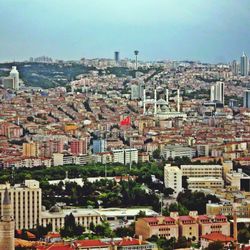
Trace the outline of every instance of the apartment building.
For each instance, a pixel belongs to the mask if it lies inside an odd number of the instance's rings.
[[[232,171],[226,174],[226,183],[231,186],[234,187],[235,187],[239,190],[245,191],[249,192],[250,190],[250,176],[245,173],[243,173],[241,169],[238,169],[238,172],[234,171]]]
[[[223,168],[221,165],[181,165],[181,167],[182,175],[188,177],[209,177],[222,178]]]
[[[113,162],[116,163],[121,163],[126,165],[127,164],[134,163],[132,162],[138,163],[138,150],[134,148],[130,148],[126,149],[114,149],[112,150],[113,158]]]
[[[187,157],[191,159],[195,154],[195,150],[193,148],[185,146],[179,145],[167,145],[163,148],[162,153],[163,157],[166,159],[170,158],[174,159],[176,157]]]
[[[176,166],[171,166],[170,164],[166,164],[166,165],[164,168],[164,183],[166,188],[172,188],[174,191],[174,195],[177,196],[182,190],[182,173],[181,169],[180,169]]]
[[[36,228],[37,223],[41,223],[41,207],[42,203],[41,190],[39,186],[39,182],[34,180],[25,180],[24,184],[18,184],[12,187],[10,184],[0,184],[0,210],[3,215],[3,201],[4,193],[6,186],[9,191],[10,195],[10,199],[12,204],[15,223],[15,229],[32,228]]]

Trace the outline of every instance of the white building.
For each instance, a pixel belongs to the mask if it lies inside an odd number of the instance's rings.
[[[5,188],[7,187],[9,191],[10,195],[10,199],[12,204],[15,223],[15,229],[28,229],[36,227],[37,223],[41,223],[41,204],[42,200],[41,195],[41,190],[39,186],[39,182],[34,180],[25,180],[24,184],[18,184],[13,187],[8,184],[0,184],[0,210],[3,215],[3,200]]]
[[[164,183],[166,188],[170,188],[174,190],[174,195],[177,196],[182,190],[182,171],[176,166],[172,166],[169,164],[167,164],[164,168]]]
[[[238,169],[238,172],[234,171],[232,171],[226,174],[226,183],[231,186],[233,187],[237,187],[240,190],[249,192],[250,190],[250,176],[245,173],[242,172],[242,169]]]
[[[114,149],[112,150],[113,158],[113,162],[116,163],[121,163],[126,165],[127,164],[134,163],[132,162],[138,163],[138,150],[134,148],[130,148],[126,149]]]
[[[211,86],[210,91],[210,101],[212,102],[216,102],[216,101],[221,103],[224,104],[224,83],[222,82],[216,82],[215,84]]]
[[[166,159],[170,158],[174,159],[176,157],[187,157],[191,159],[195,154],[195,150],[194,149],[190,147],[186,147],[181,145],[167,145],[163,148],[162,153],[163,157]]]
[[[249,67],[249,63],[248,58],[243,51],[243,54],[240,59],[240,72],[242,76],[246,76],[248,75]]]

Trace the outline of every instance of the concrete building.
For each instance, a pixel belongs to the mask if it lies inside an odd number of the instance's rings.
[[[113,162],[116,163],[121,163],[126,165],[134,162],[137,163],[138,163],[138,150],[134,148],[129,148],[127,149],[114,149],[111,151],[113,155]]]
[[[132,84],[131,87],[131,100],[135,100],[140,98],[140,89],[139,85],[135,84]]]
[[[209,177],[222,178],[223,168],[221,165],[181,165],[181,167],[182,175],[188,177]]]
[[[28,157],[38,157],[40,154],[39,143],[35,142],[30,142],[32,143],[23,143],[23,156]]]
[[[224,104],[224,83],[222,82],[216,82],[215,84],[211,86],[210,91],[210,101],[213,102],[218,102]]]
[[[170,158],[174,159],[176,157],[187,157],[191,159],[195,154],[195,153],[194,149],[190,147],[186,147],[181,145],[167,145],[163,148],[162,153],[163,157],[166,159]]]
[[[2,81],[4,88],[9,89],[14,89],[15,85],[14,79],[11,77],[4,77]]]
[[[246,76],[248,75],[249,67],[249,63],[248,58],[243,51],[243,54],[240,59],[240,72],[242,76]]]
[[[250,108],[250,90],[245,90],[244,92],[243,107],[246,108]]]
[[[243,173],[241,169],[238,169],[238,172],[234,171],[232,171],[226,174],[226,183],[231,186],[234,187],[235,187],[239,190],[240,190],[248,192],[250,191],[250,176],[245,173]]]
[[[83,139],[75,139],[70,142],[70,150],[71,154],[76,155],[80,155],[87,154],[87,143],[88,143],[86,138],[81,138]]]
[[[14,79],[14,88],[15,90],[19,90],[20,86],[19,77],[19,73],[16,67],[17,66],[12,66],[12,68],[10,72],[10,77]]]
[[[164,168],[164,183],[166,188],[172,188],[174,191],[174,195],[177,196],[182,190],[182,171],[176,166],[172,166],[169,164],[167,164]]]
[[[18,184],[13,187],[8,184],[7,185],[1,184],[0,187],[0,198],[1,202],[0,205],[0,209],[2,216],[4,213],[4,194],[6,187],[9,191],[10,195],[11,204],[13,208],[13,214],[15,221],[15,229],[22,229],[26,228],[27,229],[36,227],[37,223],[41,223],[41,190],[39,186],[39,182],[34,180],[27,180],[22,184],[18,185]]]
[[[2,199],[1,198],[2,208],[2,215],[0,219],[0,249],[3,250],[13,250],[15,249],[14,240],[15,236],[14,232],[15,224],[13,216],[12,202],[11,202],[9,194],[9,189],[5,188]]]
[[[205,189],[222,189],[224,186],[224,182],[222,178],[206,177],[191,177],[187,179],[188,187],[189,189],[193,191],[197,190],[197,191]]]

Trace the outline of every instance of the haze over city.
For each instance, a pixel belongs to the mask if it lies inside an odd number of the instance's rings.
[[[250,35],[250,2],[246,0],[237,1],[227,0],[216,0],[206,1],[184,0],[171,1],[167,0],[128,0],[124,1],[110,0],[103,1],[99,0],[33,0],[0,0],[0,32],[1,36],[0,45],[1,50],[0,57],[1,61],[25,60],[31,56],[47,55],[59,59],[77,59],[81,56],[88,58],[102,57],[111,58],[115,50],[120,51],[120,56],[124,58],[132,58],[134,49],[139,49],[141,53],[140,60],[161,60],[165,59],[176,60],[199,60],[203,62],[227,62],[239,57],[243,51],[250,55],[250,45],[249,41]]]

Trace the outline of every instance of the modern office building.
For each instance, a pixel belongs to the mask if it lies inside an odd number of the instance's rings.
[[[99,153],[105,152],[107,145],[106,140],[102,139],[95,139],[97,140],[93,140],[93,152],[94,154]]]
[[[182,190],[182,173],[181,169],[180,169],[176,166],[171,166],[170,164],[166,164],[164,168],[164,183],[166,188],[170,188],[174,190],[174,195],[177,196]]]
[[[210,101],[213,102],[218,102],[224,104],[224,83],[219,81],[220,82],[217,82],[211,86],[210,91]]]
[[[244,108],[250,108],[250,90],[246,90],[244,91],[244,95],[243,104]]]
[[[249,71],[249,63],[248,58],[245,54],[244,51],[243,54],[240,59],[240,72],[242,76],[247,76]]]
[[[13,214],[15,222],[15,229],[26,229],[35,228],[37,225],[37,223],[41,223],[41,201],[42,199],[41,194],[41,190],[39,186],[39,182],[34,180],[25,180],[24,184],[17,184],[14,186],[10,186],[10,184],[0,184],[0,198],[1,202],[0,205],[0,209],[2,216],[4,213],[4,199],[3,199],[6,187],[8,189],[10,196],[11,203],[13,210]]]
[[[119,63],[120,57],[119,59],[120,55],[119,57],[119,51],[115,51],[114,54],[114,59],[117,66]]]

